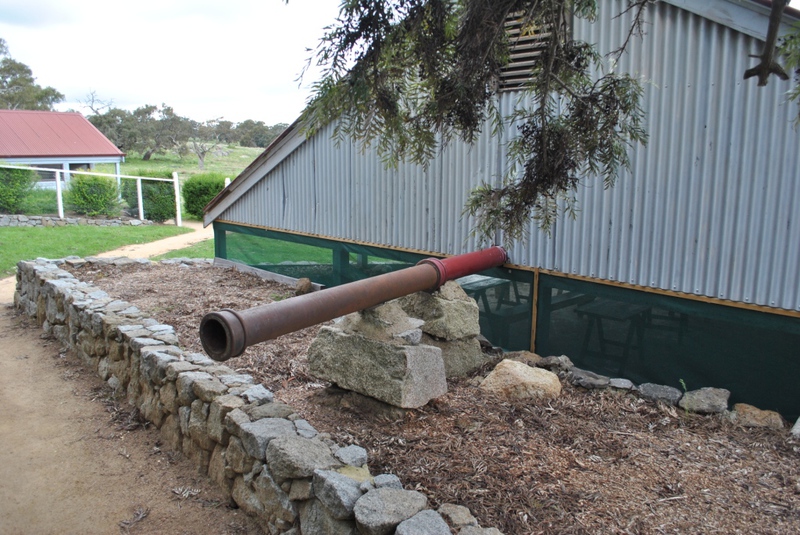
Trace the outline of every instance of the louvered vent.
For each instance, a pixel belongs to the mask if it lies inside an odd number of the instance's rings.
[[[551,35],[547,28],[522,28],[525,21],[523,12],[510,14],[505,24],[510,46],[510,62],[501,70],[499,90],[512,90],[524,86],[530,79],[533,66],[545,47],[546,41]]]

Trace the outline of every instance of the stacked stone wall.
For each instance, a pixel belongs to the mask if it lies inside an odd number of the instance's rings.
[[[404,489],[398,477],[387,474],[372,476],[367,468],[367,452],[356,444],[343,447],[319,432],[289,406],[273,400],[273,394],[248,375],[239,373],[200,354],[183,351],[172,326],[160,324],[126,301],[117,300],[61,268],[64,263],[115,262],[107,259],[81,259],[73,257],[62,260],[41,259],[17,264],[17,286],[13,304],[79,356],[83,361],[158,428],[165,442],[171,449],[182,453],[222,489],[237,506],[258,519],[268,534],[372,535],[394,533],[484,535],[501,533],[494,528],[481,528],[466,508],[446,503],[436,511],[429,509],[425,495]],[[208,262],[184,262],[199,269],[208,268]]]
[[[153,225],[152,221],[126,218],[110,219],[77,218],[71,217],[62,219],[54,216],[34,216],[18,215],[0,214],[0,227],[53,227],[75,225],[112,226],[110,227],[126,226]]]

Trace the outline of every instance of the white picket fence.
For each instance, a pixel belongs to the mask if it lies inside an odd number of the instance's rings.
[[[74,174],[102,176],[115,178],[120,189],[122,179],[131,179],[136,181],[138,208],[138,215],[140,220],[144,220],[144,214],[142,192],[142,180],[146,180],[166,182],[172,182],[174,187],[176,213],[175,222],[177,226],[182,226],[180,194],[180,185],[177,172],[173,172],[171,179],[162,178],[144,177],[128,175],[103,173],[93,172],[81,170],[69,170],[0,164],[0,167],[14,169],[24,169],[36,171],[43,171],[55,174],[55,185],[58,208],[58,217],[64,220],[62,174],[66,175],[63,180],[65,184],[68,184],[70,175]]]

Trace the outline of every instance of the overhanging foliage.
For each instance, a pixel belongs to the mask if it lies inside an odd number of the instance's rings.
[[[488,124],[496,131],[513,123],[519,130],[509,145],[509,170],[499,182],[484,183],[471,193],[464,211],[478,219],[474,231],[487,242],[496,241],[500,230],[505,242],[525,236],[528,219],[535,217],[541,227],[548,230],[561,210],[574,211],[576,186],[589,174],[599,175],[607,187],[612,185],[620,168],[629,165],[628,146],[646,141],[640,105],[642,90],[639,80],[613,70],[614,58],[601,56],[592,45],[573,39],[570,24],[573,16],[593,20],[597,7],[595,0],[394,0],[355,0],[343,2],[339,18],[324,37],[315,57],[324,73],[302,118],[309,135],[332,122],[336,139],[350,137],[360,140],[365,148],[373,144],[387,165],[395,166],[402,160],[425,165],[439,149],[456,137],[471,143]],[[531,66],[528,80],[521,89],[529,93],[509,117],[501,117],[496,105],[502,70],[510,62],[513,40],[506,30],[509,23],[521,27],[521,35],[546,32],[543,48]],[[648,0],[630,0],[626,5],[633,13],[633,24],[615,54],[622,54],[633,36],[641,32],[641,18]]]

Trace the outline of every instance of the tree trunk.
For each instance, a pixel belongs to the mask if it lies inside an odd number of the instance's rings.
[[[143,161],[149,161],[154,151],[153,149],[149,149],[143,153],[142,158]]]

